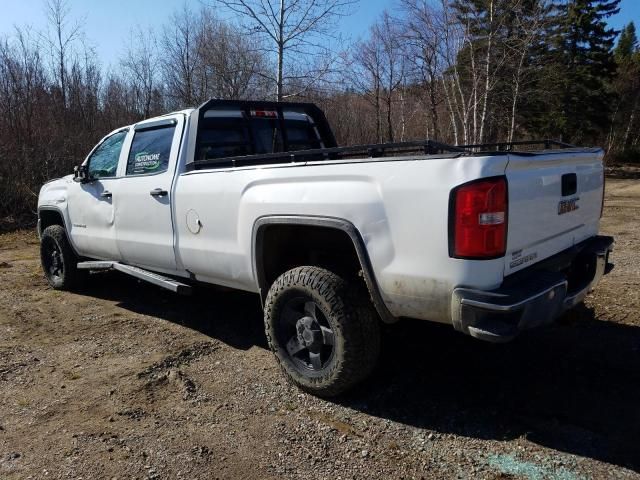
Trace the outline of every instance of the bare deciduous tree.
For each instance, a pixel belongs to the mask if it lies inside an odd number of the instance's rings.
[[[50,49],[53,63],[57,66],[53,69],[55,70],[60,90],[62,106],[66,106],[67,87],[66,89],[67,65],[71,51],[72,45],[75,41],[79,40],[82,34],[80,22],[75,22],[70,24],[69,18],[70,8],[67,0],[48,0],[45,7],[48,22],[51,30],[44,37]]]
[[[406,18],[405,34],[408,59],[413,65],[413,80],[421,83],[424,90],[427,107],[430,113],[430,129],[434,138],[441,138],[441,131],[439,113],[439,107],[444,100],[440,79],[443,73],[443,63],[442,49],[443,45],[442,32],[444,28],[441,11],[425,0],[403,0],[401,6]]]
[[[452,143],[490,142],[552,135],[568,117],[557,88],[578,77],[565,74],[566,45],[592,42],[589,36],[565,38],[572,30],[569,15],[559,18],[564,2],[549,0],[401,0],[394,18],[384,14],[358,43],[344,45],[341,52],[329,44],[339,18],[356,0],[208,0],[238,13],[242,24],[238,26],[217,17],[209,6],[195,11],[185,7],[166,22],[157,46],[149,36],[135,38],[121,60],[120,68],[105,75],[65,0],[48,0],[45,6],[49,31],[36,35],[22,28],[0,39],[0,225],[32,218],[38,188],[45,180],[68,173],[107,131],[169,110],[194,106],[211,98],[250,99],[298,97],[318,104],[325,112],[341,145],[390,140],[408,140],[428,137]],[[593,144],[607,143],[623,160],[636,158],[640,147],[640,51],[632,26],[628,26],[626,47],[617,46],[618,76],[574,91],[595,96],[571,99],[585,108],[593,98],[600,106],[603,98],[615,93],[606,129],[578,134]],[[606,57],[610,52],[601,49],[599,55]]]
[[[530,5],[526,2],[516,4],[512,10],[513,18],[513,35],[509,36],[504,43],[507,49],[507,54],[510,58],[510,63],[513,79],[510,91],[511,95],[510,102],[511,106],[507,142],[513,142],[516,130],[516,120],[520,98],[528,84],[532,84],[532,74],[539,66],[530,61],[532,48],[539,42],[544,33],[544,28],[547,21],[545,14],[548,7],[548,2],[541,0]]]
[[[395,139],[395,134],[394,123],[392,118],[393,104],[397,91],[401,89],[406,78],[407,58],[402,39],[404,35],[403,30],[399,23],[393,20],[387,11],[384,11],[380,20],[374,27],[377,31],[377,36],[382,44],[383,62],[384,97],[386,109],[387,131],[389,141],[393,142]]]
[[[174,105],[193,106],[202,99],[196,90],[196,70],[198,66],[197,57],[201,47],[198,32],[199,27],[197,15],[185,5],[181,11],[174,13],[169,24],[165,26],[161,42],[163,63],[164,77],[169,96],[173,101]]]
[[[180,108],[196,105],[212,97],[233,99],[246,98],[251,90],[251,96],[260,98],[264,96],[263,80],[266,70],[266,61],[256,41],[243,35],[233,27],[219,20],[207,8],[194,12],[186,7],[173,16],[171,25],[165,27],[161,44],[161,53],[165,84],[173,106]]]
[[[160,64],[157,54],[157,48],[155,36],[152,32],[140,32],[131,39],[130,45],[121,63],[124,75],[128,82],[134,96],[135,108],[143,118],[148,118],[151,114],[151,107],[154,95],[154,91],[158,86],[159,80],[158,76],[159,72]]]
[[[385,11],[379,20],[371,27],[368,39],[357,44],[353,55],[351,81],[363,92],[374,108],[376,120],[376,141],[380,142],[384,140],[382,132],[382,111],[383,105],[385,110],[386,136],[389,141],[395,141],[395,130],[393,118],[393,105],[399,90],[403,87],[406,76],[407,55],[404,50],[402,29],[400,25],[392,19],[389,13]]]
[[[202,38],[198,43],[200,47],[199,58],[202,67],[199,71],[199,75],[203,77],[203,83],[207,96],[228,99],[240,99],[249,97],[260,98],[266,96],[265,80],[263,75],[267,70],[266,59],[260,50],[258,41],[240,33],[238,29],[214,17],[208,9],[201,11],[201,25],[200,34]]]
[[[312,87],[329,71],[330,62],[323,62],[319,67],[316,62],[309,62],[309,57],[327,56],[329,50],[326,44],[327,37],[334,35],[336,19],[345,14],[350,6],[356,4],[358,0],[216,0],[216,2],[238,15],[248,34],[259,35],[264,39],[267,51],[275,56],[277,66],[275,75],[266,75],[276,86],[276,99],[281,102],[286,96],[284,89],[287,81]],[[301,61],[315,66],[300,72]]]
[[[375,123],[375,142],[382,142],[382,104],[381,100],[382,94],[383,60],[383,56],[381,43],[374,37],[373,32],[369,39],[359,42],[356,46],[352,66],[349,70],[351,76],[351,80],[358,90],[364,93],[366,99],[374,107]]]

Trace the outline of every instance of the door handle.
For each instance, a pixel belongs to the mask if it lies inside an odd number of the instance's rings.
[[[156,197],[163,197],[167,195],[168,193],[167,191],[160,188],[156,188],[150,191],[150,195]]]
[[[104,190],[100,195],[101,198],[112,198],[112,193],[110,191]]]

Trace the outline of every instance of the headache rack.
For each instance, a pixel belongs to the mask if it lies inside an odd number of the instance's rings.
[[[427,139],[427,140],[403,142],[371,144],[339,147],[334,147],[260,154],[194,160],[193,164],[195,169],[211,168],[224,168],[246,166],[254,166],[270,164],[349,159],[356,157],[365,158],[376,158],[388,156],[400,156],[415,153],[430,155],[439,155],[448,154],[454,156],[469,154],[501,154],[511,152],[532,152],[538,150],[577,148],[573,145],[555,140],[538,140],[511,142],[459,145],[455,146]]]

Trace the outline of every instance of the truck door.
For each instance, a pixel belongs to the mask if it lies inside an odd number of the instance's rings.
[[[110,260],[120,260],[120,255],[117,245],[114,224],[114,215],[113,192],[118,182],[116,175],[124,141],[127,134],[127,128],[107,136],[92,152],[87,159],[88,177],[93,180],[86,183],[71,182],[68,191],[68,209],[70,220],[69,230],[74,243],[81,254],[91,258],[96,258]]]
[[[133,136],[122,173],[118,182],[115,221],[117,245],[124,261],[128,263],[157,269],[163,271],[172,271],[176,269],[171,203],[172,187],[184,124],[184,116],[179,114],[137,124],[134,128]]]

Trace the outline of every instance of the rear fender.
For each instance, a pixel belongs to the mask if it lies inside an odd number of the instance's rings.
[[[393,323],[398,320],[390,312],[383,301],[364,242],[361,235],[352,223],[343,219],[327,217],[284,215],[282,216],[267,216],[259,218],[254,224],[252,240],[253,261],[258,283],[260,295],[263,305],[266,297],[266,293],[270,287],[265,274],[264,258],[266,253],[264,247],[264,233],[267,227],[273,225],[294,225],[323,227],[339,230],[347,234],[354,246],[366,284],[374,306],[384,323]]]

